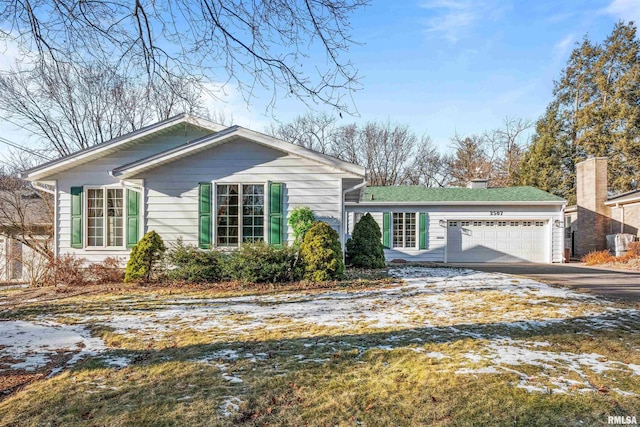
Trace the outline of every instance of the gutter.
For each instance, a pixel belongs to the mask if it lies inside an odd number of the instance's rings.
[[[532,206],[530,205],[555,206],[564,206],[567,201],[562,200],[560,201],[438,201],[408,202],[397,201],[381,202],[347,202],[345,206],[429,206],[444,206],[448,205],[467,206],[471,205],[474,206],[511,205]]]

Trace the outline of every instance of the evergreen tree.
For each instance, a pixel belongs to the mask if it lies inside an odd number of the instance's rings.
[[[536,132],[528,149],[521,160],[516,175],[516,184],[533,186],[560,196],[568,200],[569,204],[575,204],[575,176],[571,153],[571,144],[570,139],[559,115],[557,104],[552,104],[547,110],[545,115],[536,123]]]
[[[559,80],[555,82],[554,98],[545,115],[538,123],[532,143],[520,164],[518,178],[519,184],[532,184],[575,202],[575,164],[591,156],[609,157],[609,188],[618,192],[628,191],[635,188],[637,177],[640,173],[640,41],[634,24],[619,22],[605,41],[600,44],[593,44],[587,37],[572,52]]]
[[[347,261],[356,267],[371,268],[382,268],[386,266],[382,240],[382,235],[379,226],[370,213],[366,213],[355,225],[353,231],[352,238],[347,241],[346,246],[346,253]]]

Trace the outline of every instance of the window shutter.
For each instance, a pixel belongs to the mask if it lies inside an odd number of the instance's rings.
[[[71,248],[83,248],[83,223],[82,219],[83,213],[83,187],[71,187],[70,191],[71,199]]]
[[[419,215],[419,249],[427,249],[428,245],[428,215],[422,211]]]
[[[385,212],[384,214],[383,212],[383,244],[384,248],[390,248],[390,243],[391,215],[389,212]]]
[[[127,225],[126,230],[127,234],[126,239],[127,248],[131,248],[137,244],[139,237],[139,227],[140,221],[139,217],[140,213],[140,193],[127,188],[126,193],[127,212],[126,223]]]
[[[269,200],[269,211],[268,215],[269,219],[269,228],[268,232],[269,244],[275,247],[282,247],[283,241],[283,231],[284,226],[283,215],[283,183],[274,183],[270,182],[268,186]]]
[[[198,203],[199,207],[199,247],[203,249],[210,249],[212,242],[212,183],[199,183],[199,199]]]

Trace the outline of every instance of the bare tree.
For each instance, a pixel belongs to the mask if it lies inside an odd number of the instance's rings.
[[[310,112],[305,115],[298,116],[288,123],[280,124],[276,126],[273,125],[266,131],[276,137],[324,154],[335,154],[337,150],[335,144],[339,131],[336,118],[326,113],[312,113]]]
[[[427,187],[443,187],[447,185],[449,178],[449,172],[446,166],[446,161],[445,156],[441,155],[431,139],[427,136],[423,136],[415,152],[413,162],[410,168],[409,179],[411,184],[418,185],[423,185]]]
[[[491,151],[490,161],[494,164],[492,180],[495,185],[502,186],[509,186],[516,184],[516,173],[524,152],[524,148],[527,144],[526,138],[526,131],[530,129],[533,124],[531,121],[521,118],[510,118],[508,117],[504,119],[502,127],[491,132],[486,135],[486,138]]]
[[[450,177],[450,184],[454,186],[464,186],[473,179],[492,179],[492,164],[486,153],[486,146],[487,144],[485,135],[472,135],[465,137],[456,135],[450,139],[454,153],[448,156],[446,160],[447,172]]]
[[[406,125],[376,122],[369,122],[360,127],[354,123],[340,126],[337,125],[338,119],[333,116],[309,113],[298,117],[289,123],[271,127],[266,131],[279,138],[365,167],[367,171],[367,178],[370,185],[393,185],[408,184],[441,185],[443,169],[440,163],[441,158],[428,137],[418,138],[412,130]]]
[[[137,129],[153,121],[161,120],[181,112],[201,112],[200,95],[192,79],[172,77],[154,82],[152,91],[148,86],[132,83],[115,69],[96,65],[88,68],[81,68],[63,64],[44,63],[31,72],[16,70],[9,74],[0,77],[0,111],[7,118],[37,137],[53,157],[63,156]]]
[[[37,191],[30,187],[27,182],[8,174],[6,170],[0,170],[0,234],[18,243],[26,246],[47,259],[51,259],[50,240],[53,235],[53,197],[46,193]]]
[[[70,0],[36,0],[24,1],[0,0],[1,37],[21,46],[24,53],[36,52],[41,62],[59,64],[76,64],[85,69],[89,64],[106,63],[131,71],[127,77],[138,79],[145,77],[150,84],[165,76],[199,75],[216,82],[231,83],[240,89],[248,102],[252,99],[256,88],[263,87],[272,92],[271,107],[281,89],[286,96],[294,96],[308,103],[323,102],[344,111],[349,109],[344,96],[359,87],[356,70],[344,55],[354,43],[349,33],[351,15],[366,5],[369,0],[304,0],[255,1],[233,0],[172,0],[166,1],[140,0],[130,3],[111,0],[84,1]]]

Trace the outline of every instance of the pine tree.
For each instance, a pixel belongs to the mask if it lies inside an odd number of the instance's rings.
[[[609,157],[609,186],[612,191],[621,192],[635,188],[637,178],[640,173],[640,41],[634,24],[619,22],[605,41],[600,44],[594,44],[586,37],[572,52],[559,80],[555,82],[554,98],[545,115],[538,123],[532,143],[520,164],[517,181],[522,184],[532,184],[572,201],[575,201],[575,164],[591,156]]]

